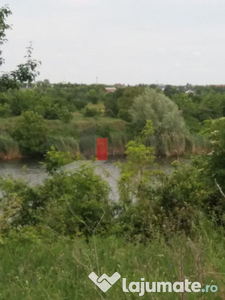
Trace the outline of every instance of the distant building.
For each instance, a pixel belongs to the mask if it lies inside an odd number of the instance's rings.
[[[189,94],[194,94],[195,92],[194,91],[189,89],[190,90],[188,90],[184,93]]]
[[[110,93],[112,93],[116,91],[116,88],[114,87],[106,87],[105,90],[105,92]]]
[[[123,84],[118,83],[113,85],[115,86],[113,87],[120,88],[124,88],[126,86]]]

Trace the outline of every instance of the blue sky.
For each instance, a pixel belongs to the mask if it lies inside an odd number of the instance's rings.
[[[42,61],[39,80],[48,79],[52,82],[67,81],[81,83],[95,83],[97,75],[100,83],[112,84],[116,83],[135,84],[143,83],[186,84],[225,84],[225,0],[219,0],[120,0],[6,0],[13,13],[8,22],[13,25],[12,30],[7,32],[8,43],[3,46],[4,56],[6,63],[1,69],[5,71],[11,70],[23,60],[29,41],[33,41],[34,50],[33,57]]]

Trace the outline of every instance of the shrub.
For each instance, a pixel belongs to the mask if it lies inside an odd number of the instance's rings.
[[[24,113],[23,113],[19,119],[17,121],[13,130],[13,131],[12,135],[15,140],[18,141],[20,148],[24,154],[42,154],[44,151],[44,144],[46,140],[47,136],[48,129],[46,124],[45,121],[42,116],[32,111],[28,111]]]
[[[59,119],[65,123],[69,123],[73,117],[66,106],[59,106],[59,104],[54,104],[54,105],[47,108],[45,114],[45,118],[50,120]]]
[[[44,204],[43,200],[47,200],[40,197],[38,188],[31,188],[28,184],[21,180],[15,180],[9,177],[5,180],[1,178],[0,185],[1,189],[0,204],[2,213],[0,218],[1,222],[1,232],[5,232],[13,228],[17,228],[22,226],[33,225],[38,223],[38,219],[37,212],[38,208],[44,208]]]
[[[105,111],[105,107],[103,103],[94,104],[90,103],[88,103],[86,107],[83,110],[84,116],[87,117],[91,117],[99,115],[104,115]]]
[[[65,123],[69,123],[72,120],[73,116],[69,111],[67,107],[66,106],[62,106],[58,111],[58,118]]]
[[[94,234],[100,233],[106,235],[111,226],[112,212],[108,197],[109,191],[109,187],[100,177],[95,174],[93,169],[85,166],[76,169],[76,171],[72,173],[56,173],[52,179],[47,180],[41,190],[42,197],[47,200],[48,198],[48,204],[42,217],[45,224],[58,233],[69,235],[75,235],[88,237]]]
[[[86,107],[83,112],[85,117],[93,117],[99,114],[97,110],[88,108],[89,107]]]
[[[87,238],[92,235],[98,234],[107,235],[111,227],[111,221],[113,217],[113,213],[112,206],[109,202],[109,189],[108,184],[95,174],[93,168],[85,166],[76,168],[75,172],[68,172],[61,170],[61,172],[55,172],[61,165],[67,162],[68,156],[64,153],[58,153],[53,150],[47,156],[47,169],[53,176],[45,181],[41,186],[32,187],[20,180],[14,180],[11,178],[1,179],[0,184],[1,189],[0,202],[1,215],[0,216],[0,232],[5,234],[14,228],[19,231],[28,226],[46,226],[58,234],[74,236],[84,236]]]

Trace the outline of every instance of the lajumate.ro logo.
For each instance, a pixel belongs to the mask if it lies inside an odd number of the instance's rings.
[[[168,293],[172,292],[179,293],[185,293],[183,292],[192,293],[217,293],[218,289],[217,285],[207,285],[203,288],[200,282],[192,282],[187,279],[183,280],[185,281],[170,283],[172,282],[148,282],[143,278],[139,281],[135,282],[133,281],[129,283],[127,282],[127,278],[122,278],[122,291],[126,293],[138,293],[139,296],[143,296],[147,293],[161,293],[159,292]],[[91,272],[88,277],[93,281],[96,286],[104,292],[106,292],[122,277],[117,271],[110,277],[105,274],[99,277],[95,272]]]

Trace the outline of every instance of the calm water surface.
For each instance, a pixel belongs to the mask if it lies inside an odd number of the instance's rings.
[[[3,177],[7,177],[9,175],[16,179],[21,178],[31,185],[38,185],[42,183],[48,176],[43,167],[38,160],[30,159],[20,159],[22,160],[4,161],[0,161],[0,173]],[[114,200],[118,199],[117,185],[117,181],[120,175],[120,172],[117,166],[114,164],[120,160],[109,160],[109,161],[101,163],[97,166],[96,171],[97,174],[101,175],[103,179],[107,180],[110,186],[112,191],[112,195],[111,195]],[[158,167],[160,169],[165,170],[168,172],[172,172],[171,162],[174,160],[170,159],[157,159]]]

